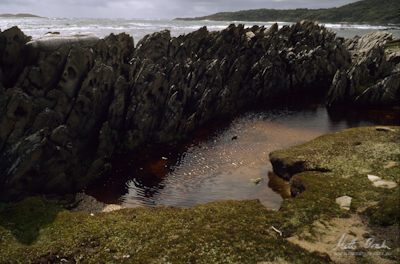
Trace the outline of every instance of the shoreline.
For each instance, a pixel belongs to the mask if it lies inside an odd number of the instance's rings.
[[[45,193],[76,193],[89,184],[100,179],[111,170],[113,155],[128,150],[136,150],[149,144],[179,142],[208,122],[223,117],[232,117],[251,106],[278,103],[285,105],[289,96],[306,101],[315,96],[320,103],[327,95],[327,104],[332,111],[351,105],[360,112],[365,107],[398,106],[400,84],[400,43],[387,34],[379,32],[348,40],[338,38],[331,32],[312,22],[304,21],[279,29],[276,23],[269,28],[254,27],[246,30],[243,25],[232,25],[220,32],[210,32],[205,28],[174,39],[167,30],[146,36],[134,47],[132,38],[125,34],[111,35],[103,39],[50,38],[39,43],[33,42],[16,27],[0,32],[2,62],[0,69],[0,193],[2,200],[20,200],[14,203],[0,203],[0,262],[61,263],[65,262],[122,263],[171,262],[238,263],[276,262],[281,263],[346,263],[359,261],[350,253],[359,253],[364,261],[395,263],[400,257],[398,234],[399,216],[398,200],[400,167],[400,126],[376,126],[350,129],[323,136],[302,145],[270,153],[275,173],[290,181],[292,198],[285,199],[279,211],[267,210],[259,201],[221,201],[186,209],[166,207],[126,209],[100,214],[106,205],[83,195],[83,212],[72,212],[66,209],[76,206],[74,196],[53,196],[54,200],[42,198]],[[374,238],[382,248],[360,248],[346,249],[346,236],[339,245],[339,257],[333,249],[345,231],[357,239]],[[371,257],[368,252],[380,253]],[[112,205],[110,210],[122,208]]]
[[[195,21],[181,22],[174,20],[134,20],[94,19],[61,19],[52,20],[44,20],[42,26],[30,23],[28,18],[24,23],[24,19],[19,20],[18,24],[25,33],[33,36],[33,39],[41,38],[50,31],[60,32],[61,35],[71,35],[85,33],[93,33],[97,36],[103,38],[112,33],[116,34],[125,32],[134,37],[135,41],[139,41],[146,35],[166,29],[171,30],[171,35],[175,37],[184,34],[188,34],[199,29],[203,26],[207,26],[210,31],[220,31],[224,29],[232,23],[239,24],[245,24],[247,28],[254,25],[263,26],[271,26],[274,22],[265,22],[227,21]],[[393,33],[396,38],[400,38],[400,27],[394,28],[392,26],[372,25],[370,29],[367,25],[347,24],[336,24],[322,23],[329,29],[334,31],[339,37],[351,38],[357,35],[363,35],[370,32],[379,30]],[[6,23],[0,19],[0,28],[4,30],[12,25],[12,22]],[[277,22],[279,26],[295,24],[297,22]],[[96,27],[92,27],[93,23],[96,23]],[[152,31],[148,28],[154,28]],[[57,28],[53,30],[50,28]]]
[[[346,128],[346,123],[350,124],[348,127],[370,125],[399,125],[400,115],[399,109],[357,109],[347,108],[328,112],[324,106],[310,107],[306,106],[300,106],[265,109],[251,110],[227,120],[216,120],[197,129],[182,142],[151,146],[132,152],[118,154],[111,163],[113,167],[110,175],[85,189],[86,193],[105,203],[115,203],[133,207],[140,204],[151,207],[164,204],[165,199],[171,207],[175,203],[180,207],[190,207],[196,204],[203,204],[206,199],[190,193],[206,189],[208,177],[206,175],[217,174],[213,178],[217,183],[208,187],[210,196],[221,197],[225,193],[232,198],[251,195],[248,199],[255,199],[254,194],[246,194],[246,190],[257,187],[249,184],[249,180],[242,180],[239,188],[237,170],[241,171],[246,170],[247,174],[252,175],[252,179],[260,178],[264,181],[253,192],[264,188],[270,191],[275,189],[265,186],[270,183],[265,170],[272,170],[265,160],[265,166],[243,163],[243,159],[248,160],[250,155],[254,155],[254,161],[268,155],[263,153],[280,144],[287,148],[287,142],[293,141],[292,136],[296,136],[296,142],[310,139],[306,132],[316,135],[333,132],[324,126],[341,126],[338,130]],[[270,199],[263,197],[270,192],[258,196],[267,208],[278,208],[275,196],[271,192]],[[257,148],[259,152],[253,150],[242,154],[233,152],[238,149],[246,150]],[[319,120],[318,125],[307,119],[301,119],[303,115],[312,115],[311,120]],[[238,165],[236,171],[228,166],[221,168],[225,163]],[[228,187],[238,188],[238,192],[231,194]],[[248,133],[254,134],[254,142],[249,141]],[[191,191],[190,186],[198,184],[203,185]],[[302,120],[293,124],[296,115]],[[233,143],[229,140],[234,136],[238,137]],[[257,133],[250,128],[257,125]],[[195,178],[189,177],[188,172],[192,175],[198,174]],[[313,127],[309,128],[307,123],[301,122],[310,122]],[[289,133],[285,140],[284,133]],[[280,134],[273,130],[279,129]],[[243,189],[247,184],[249,189]],[[276,185],[278,190],[282,185]],[[261,143],[265,148],[260,149]],[[290,124],[296,126],[291,129]],[[153,190],[148,194],[146,190]],[[215,157],[214,162],[210,155]],[[220,155],[224,157],[221,162]],[[256,173],[259,169],[263,172]],[[219,169],[209,169],[215,167]]]
[[[305,164],[307,171],[299,171],[291,178],[292,194],[296,194],[295,198],[286,199],[281,209],[276,212],[265,209],[257,201],[221,201],[186,209],[164,207],[127,209],[106,213],[86,212],[67,212],[54,202],[34,198],[12,205],[1,205],[2,211],[0,215],[0,232],[3,238],[0,253],[0,260],[18,259],[22,258],[26,261],[44,260],[56,262],[62,259],[69,261],[77,260],[86,261],[106,260],[130,263],[148,259],[149,249],[138,249],[143,242],[137,244],[135,237],[152,236],[155,227],[161,230],[153,240],[151,254],[158,252],[155,259],[166,258],[171,261],[184,261],[192,258],[212,261],[216,263],[223,262],[227,257],[247,263],[262,261],[306,261],[310,263],[357,263],[351,252],[361,253],[361,259],[383,263],[395,263],[400,245],[398,238],[398,205],[396,196],[398,192],[400,160],[393,161],[394,153],[398,156],[400,127],[366,127],[349,129],[336,133],[322,136],[303,145],[272,153],[273,158],[284,160],[287,155],[290,162],[297,163],[296,159],[304,159],[316,167],[327,166],[326,172],[319,172]],[[361,243],[369,237],[375,239],[376,243],[388,245],[389,249],[374,249],[375,254],[368,255],[371,249],[356,247],[352,250],[332,249],[339,245],[342,234],[347,234],[347,241],[357,237]],[[14,233],[20,242],[16,241],[9,234],[13,227],[6,222],[13,221],[20,223],[19,217],[31,221],[18,228],[39,228],[41,232],[35,235],[27,230],[22,233]],[[386,180],[397,182],[393,187],[367,187],[375,184],[368,179],[367,174],[376,174]],[[238,252],[222,253],[239,238],[244,241],[246,250]],[[173,237],[173,248],[181,248],[178,252],[170,253],[154,245],[169,241]],[[337,198],[344,194],[350,196],[352,200],[348,208],[340,208]],[[215,239],[221,236],[232,242],[227,245],[214,243]],[[37,208],[41,217],[30,218],[29,208]],[[197,241],[196,237],[201,241],[193,252],[188,251],[192,240]],[[54,219],[43,226],[41,218],[46,215],[53,215]],[[233,238],[228,235],[232,229],[237,233]],[[63,234],[58,240],[52,233]],[[217,255],[210,254],[210,249],[216,250]],[[46,246],[51,240],[54,245],[50,248]],[[207,249],[203,248],[206,244],[214,245]],[[22,235],[32,234],[31,239]],[[302,192],[298,192],[299,186],[303,186]],[[208,228],[209,232],[198,234]],[[109,232],[114,234],[112,238],[108,237]],[[180,221],[186,219],[183,227]],[[373,153],[373,158],[365,158]],[[350,149],[346,146],[358,146]],[[54,214],[47,210],[56,210]],[[168,229],[171,223],[174,229]],[[327,160],[329,165],[324,165]]]

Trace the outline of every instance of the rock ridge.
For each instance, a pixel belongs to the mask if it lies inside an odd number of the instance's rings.
[[[33,41],[15,27],[0,33],[0,199],[9,200],[39,193],[63,193],[79,191],[89,183],[107,174],[111,167],[110,159],[114,153],[134,150],[147,144],[166,143],[181,139],[200,126],[215,118],[232,115],[251,106],[276,104],[295,94],[300,99],[327,92],[335,75],[350,67],[351,54],[342,38],[336,38],[334,33],[312,22],[304,21],[279,29],[277,24],[267,28],[256,26],[247,29],[242,25],[232,25],[219,32],[209,32],[205,27],[186,35],[172,38],[169,31],[158,32],[147,36],[135,46],[132,38],[126,34],[111,35],[103,39],[98,39],[92,36],[75,36],[68,38],[53,36]]]

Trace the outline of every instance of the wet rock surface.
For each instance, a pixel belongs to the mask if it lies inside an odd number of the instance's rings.
[[[73,192],[81,189],[89,183],[107,173],[111,169],[110,158],[113,153],[135,149],[150,144],[171,142],[180,139],[198,127],[215,118],[232,115],[254,105],[269,105],[278,101],[283,103],[288,96],[298,95],[300,99],[311,95],[326,93],[336,72],[349,67],[350,55],[342,39],[336,38],[335,34],[312,22],[302,22],[279,29],[275,25],[268,29],[261,27],[246,29],[241,25],[232,25],[220,32],[209,32],[206,27],[187,35],[173,38],[167,30],[147,36],[135,46],[132,38],[125,34],[111,35],[102,40],[87,36],[76,36],[70,40],[55,36],[42,40],[31,41],[16,27],[0,33],[0,187],[1,199],[13,199],[37,193]]]

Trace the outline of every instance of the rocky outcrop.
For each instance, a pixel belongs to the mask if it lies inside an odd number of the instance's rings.
[[[268,154],[275,173],[286,180],[290,180],[292,196],[295,196],[307,189],[303,182],[298,180],[298,175],[308,172],[325,175],[332,174],[338,182],[351,177],[359,177],[363,181],[376,187],[392,189],[396,188],[399,180],[399,175],[397,171],[399,163],[400,145],[400,126],[394,126],[392,127],[371,127],[353,128],[341,131],[336,133],[324,135],[302,145],[296,146],[283,150],[274,151]],[[383,170],[380,177],[371,174]],[[373,160],[372,156],[379,157],[379,162]]]
[[[388,106],[400,104],[400,41],[393,41],[391,34],[382,32],[374,32],[347,41],[346,45],[352,54],[352,63],[350,67],[338,70],[334,78],[327,100],[328,106],[333,107],[343,105],[374,106]]]
[[[278,29],[277,24],[270,28],[256,27],[246,29],[241,25],[232,25],[220,32],[209,32],[206,27],[187,35],[173,38],[167,30],[147,36],[134,47],[133,39],[126,34],[112,35],[100,40],[90,36],[76,36],[69,38],[54,36],[32,41],[15,27],[0,33],[0,191],[1,199],[18,198],[25,195],[37,193],[70,192],[78,190],[107,172],[111,168],[110,159],[114,152],[132,150],[152,143],[164,143],[178,140],[206,122],[218,117],[230,115],[252,106],[274,104],[296,94],[299,99],[315,94],[325,94],[335,73],[343,67],[348,67],[350,56],[341,39],[336,38],[333,33],[311,22],[303,22]]]

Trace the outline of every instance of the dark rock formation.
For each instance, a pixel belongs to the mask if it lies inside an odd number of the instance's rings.
[[[205,27],[188,35],[172,38],[167,30],[147,36],[134,47],[132,38],[124,34],[110,36],[101,40],[88,36],[65,38],[55,35],[28,43],[29,39],[15,27],[0,33],[0,195],[2,199],[12,199],[36,193],[72,192],[80,189],[110,169],[110,157],[117,151],[133,150],[146,144],[171,142],[180,139],[209,120],[226,115],[231,115],[248,107],[275,103],[289,96],[307,97],[313,94],[325,94],[335,73],[343,67],[348,67],[350,56],[341,39],[337,39],[333,33],[311,22],[303,22],[278,29],[277,24],[268,29],[256,26],[250,29],[233,25],[220,32],[209,32]]]
[[[352,64],[347,68],[339,70],[336,74],[329,92],[327,102],[328,106],[333,107],[343,105],[374,106],[391,106],[400,104],[400,42],[394,42],[399,46],[392,49],[387,47],[393,40],[391,34],[382,32],[368,33],[362,37],[357,37],[347,41],[346,45],[352,54]]]

